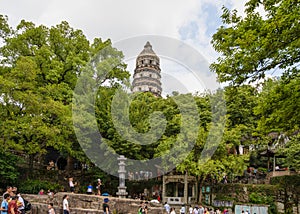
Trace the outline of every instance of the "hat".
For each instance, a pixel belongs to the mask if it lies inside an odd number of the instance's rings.
[[[100,180],[102,179],[98,179],[98,182],[102,181]]]
[[[104,198],[104,203],[110,202],[109,201],[109,199],[108,198]]]

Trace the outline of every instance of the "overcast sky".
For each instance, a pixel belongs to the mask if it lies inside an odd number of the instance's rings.
[[[150,1],[140,0],[88,0],[84,1],[58,0],[50,0],[46,1],[36,0],[0,0],[0,13],[8,16],[10,25],[15,26],[23,19],[31,21],[37,25],[42,24],[50,27],[60,23],[62,21],[66,21],[74,28],[83,30],[84,34],[91,40],[96,37],[104,39],[110,38],[114,44],[126,39],[146,35],[152,35],[168,37],[176,39],[185,43],[198,51],[208,63],[213,62],[217,56],[210,43],[211,37],[216,30],[221,24],[220,16],[222,12],[223,5],[231,9],[235,8],[242,13],[245,0],[226,0],[222,1],[202,0],[154,0]],[[168,60],[166,55],[166,60],[161,60],[161,64],[163,72],[178,80],[186,87],[188,91],[196,91],[203,86],[198,85],[195,76],[186,69],[183,69],[184,62],[175,63],[176,60]],[[127,60],[131,72],[134,68],[134,59]],[[152,43],[154,51],[159,55],[157,46],[150,41]],[[136,51],[137,55],[143,48],[142,44],[140,49]],[[177,72],[182,68],[183,72]]]

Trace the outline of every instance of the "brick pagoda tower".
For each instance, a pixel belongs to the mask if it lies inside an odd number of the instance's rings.
[[[134,71],[132,87],[132,92],[150,92],[154,94],[156,96],[161,96],[162,91],[161,82],[161,78],[160,71],[161,73],[160,64],[160,60],[159,58],[152,49],[151,43],[147,42],[143,50],[138,56],[136,60],[136,67]]]

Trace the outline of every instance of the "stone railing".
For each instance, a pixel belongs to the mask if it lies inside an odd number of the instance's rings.
[[[295,175],[298,173],[294,172],[293,172],[289,170],[285,170],[281,171],[272,171],[267,174],[266,179],[266,183],[268,184],[270,183],[270,179],[273,177],[283,176],[290,175]]]
[[[29,213],[34,214],[38,214],[47,213],[48,209],[48,204],[53,202],[55,211],[59,214],[62,213],[62,199],[64,195],[69,195],[69,203],[71,214],[98,214],[103,213],[102,208],[104,196],[89,195],[83,194],[74,194],[70,193],[60,192],[51,197],[47,195],[33,195],[25,194],[21,195],[27,200],[30,201],[32,205],[32,209]],[[110,207],[111,213],[120,214],[136,214],[140,204],[140,200],[126,199],[114,197],[108,197],[110,201],[108,203]],[[163,214],[164,209],[162,204],[156,204],[148,203],[148,214]]]

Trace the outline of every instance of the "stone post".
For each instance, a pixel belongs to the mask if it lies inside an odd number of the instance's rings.
[[[118,157],[119,165],[118,163],[119,167],[119,171],[118,169],[119,177],[119,181],[118,192],[116,193],[119,197],[120,198],[127,198],[125,197],[129,194],[126,191],[125,180],[126,172],[125,168],[126,164],[125,165],[125,160],[127,160],[127,158],[126,158],[122,155],[120,155],[119,159]]]
[[[162,195],[162,199],[163,203],[167,202],[166,195],[166,176],[164,175],[162,175],[163,180]]]
[[[186,169],[184,177],[184,201],[185,207],[187,205],[188,201],[188,173]]]

